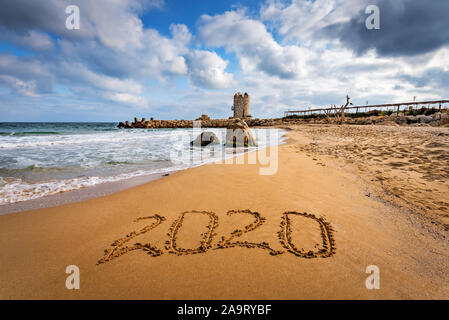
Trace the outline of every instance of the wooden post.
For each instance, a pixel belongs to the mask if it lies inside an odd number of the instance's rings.
[[[400,107],[398,105],[397,107],[397,117],[399,115],[399,111]]]

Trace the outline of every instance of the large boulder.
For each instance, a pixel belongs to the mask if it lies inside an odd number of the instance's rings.
[[[363,124],[366,125],[370,125],[375,123],[375,121],[372,115],[371,117],[365,118],[363,118],[364,120]]]
[[[249,127],[246,122],[240,119],[236,119],[229,123],[226,130],[226,146],[231,147],[244,147],[257,146],[257,142],[252,133]]]
[[[217,136],[212,132],[202,132],[197,138],[190,142],[190,145],[192,146],[203,147],[212,144],[219,144],[220,142]]]
[[[200,120],[209,121],[211,120],[210,117],[205,114],[203,114],[195,120],[198,120],[196,121]]]
[[[419,120],[416,116],[408,115],[410,116],[406,116],[407,122],[407,124],[417,123]]]
[[[430,124],[433,126],[442,126],[448,123],[449,123],[449,114],[445,113],[439,113],[439,112],[432,115],[433,120]]]
[[[429,123],[434,119],[431,116],[421,115],[419,115],[417,116],[419,123]]]
[[[443,113],[439,112],[437,112],[431,115],[431,116],[434,121],[436,120],[440,120],[441,118],[441,114]]]
[[[393,121],[394,121],[398,124],[400,125],[404,125],[407,124],[407,120],[406,116],[404,116],[403,114],[398,116],[392,117]]]
[[[395,121],[391,120],[388,120],[384,121],[377,123],[377,125],[384,126],[392,126],[397,127],[399,126]]]

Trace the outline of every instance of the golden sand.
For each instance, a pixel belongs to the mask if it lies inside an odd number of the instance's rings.
[[[420,128],[324,126],[292,126],[287,144],[280,147],[278,171],[273,175],[259,175],[259,164],[212,164],[181,171],[150,183],[107,196],[61,206],[0,216],[1,263],[0,268],[0,298],[81,299],[318,299],[391,299],[430,298],[447,299],[449,291],[448,193],[449,129]],[[80,270],[80,290],[68,290],[65,285],[67,265],[77,265]],[[377,265],[380,271],[380,290],[368,290],[365,285],[368,265]]]

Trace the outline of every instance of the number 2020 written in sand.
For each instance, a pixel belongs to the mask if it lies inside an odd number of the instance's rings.
[[[326,258],[332,256],[336,251],[335,242],[331,225],[322,218],[319,218],[312,214],[295,212],[284,212],[281,218],[280,229],[277,234],[282,247],[286,250],[275,250],[266,242],[262,242],[258,243],[238,240],[243,234],[253,231],[260,227],[267,220],[258,213],[250,210],[231,210],[227,212],[228,216],[239,214],[244,214],[251,215],[254,220],[242,229],[236,229],[227,236],[222,236],[220,241],[212,247],[212,241],[217,234],[215,232],[218,226],[218,217],[215,213],[208,211],[197,211],[193,210],[184,212],[173,222],[167,234],[168,240],[165,244],[165,250],[172,254],[180,255],[197,254],[204,253],[211,249],[216,250],[237,247],[265,249],[270,255],[274,256],[289,252],[300,258],[314,258],[321,257]],[[99,260],[97,264],[102,264],[127,253],[134,250],[142,250],[154,257],[162,255],[164,250],[158,248],[149,243],[144,244],[136,243],[132,246],[127,245],[133,238],[146,233],[157,227],[165,221],[165,217],[156,214],[151,216],[137,218],[135,222],[146,220],[152,220],[151,224],[144,227],[140,230],[131,232],[124,237],[113,242],[110,249],[106,249],[103,257]],[[297,219],[300,218],[311,219],[317,222],[320,228],[320,234],[322,242],[321,247],[313,251],[307,251],[303,249],[299,249],[294,243],[292,235],[292,219]],[[201,236],[199,247],[193,248],[183,248],[177,244],[177,237],[187,215],[206,215],[209,219],[206,231]]]

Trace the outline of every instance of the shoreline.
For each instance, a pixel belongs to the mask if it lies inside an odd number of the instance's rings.
[[[449,260],[447,233],[439,226],[386,202],[377,186],[364,179],[349,165],[345,167],[329,153],[320,154],[311,147],[326,151],[328,147],[348,142],[345,133],[359,134],[361,139],[370,138],[371,131],[396,132],[404,138],[404,130],[336,127],[301,127],[290,127],[286,143],[278,146],[278,171],[271,175],[260,175],[261,164],[248,164],[249,153],[232,158],[233,164],[212,163],[179,171],[172,175],[112,194],[84,201],[12,214],[0,215],[0,242],[5,263],[0,276],[0,298],[5,299],[229,299],[445,299],[449,293],[447,267]],[[228,238],[232,232],[255,222],[246,209],[263,217],[261,225],[233,240],[265,245],[253,247],[236,246],[218,247],[221,237]],[[284,245],[294,244],[295,250],[310,250],[318,255],[322,238],[317,218],[329,227],[325,234],[333,252],[330,256],[306,258],[286,251]],[[81,271],[81,290],[67,290],[64,285],[67,275],[64,271],[68,265],[77,265]],[[381,273],[381,290],[368,290],[365,286],[368,265],[377,265]],[[290,216],[292,236],[283,244],[278,237],[284,212],[297,212],[299,216]],[[210,236],[210,248],[195,252],[206,229],[214,228]],[[135,237],[118,251],[107,251],[115,248],[111,244],[134,232]],[[158,226],[147,232],[146,226],[153,225],[155,214],[163,218]],[[160,253],[138,249],[140,244],[148,243]],[[254,151],[258,157],[265,152],[275,152],[275,146],[267,149]],[[267,246],[284,253],[272,257]],[[173,229],[182,214],[186,214],[181,226]],[[108,252],[113,254],[111,259],[99,264],[100,259],[108,257]],[[218,223],[211,226],[212,216]],[[362,152],[351,152],[359,157]]]
[[[148,183],[154,180],[164,177],[167,174],[159,173],[152,174],[139,176],[112,182],[107,182],[91,186],[45,196],[34,199],[0,205],[0,215],[16,213],[32,210],[58,206],[87,200],[109,195],[137,186]],[[169,172],[170,175],[178,171]]]

